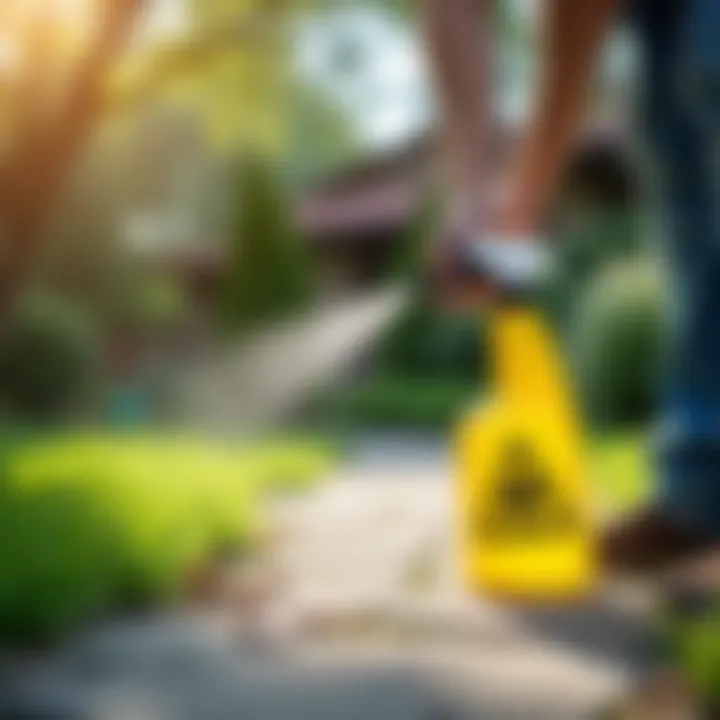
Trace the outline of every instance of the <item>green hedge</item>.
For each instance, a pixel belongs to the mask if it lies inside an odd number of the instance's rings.
[[[388,375],[420,381],[429,380],[475,382],[484,375],[487,362],[486,343],[486,324],[483,319],[474,315],[449,315],[428,302],[418,301],[402,314],[385,333],[377,348],[375,365],[378,375]]]
[[[348,389],[336,400],[333,412],[335,422],[339,425],[358,427],[383,428],[404,427],[422,429],[448,429],[452,427],[462,412],[473,400],[477,392],[477,386],[466,381],[440,380],[436,378],[409,378],[394,376],[384,376],[369,379]]]
[[[262,529],[262,499],[270,490],[282,487],[297,488],[316,479],[332,458],[328,448],[303,442],[258,445],[244,448],[207,444],[183,438],[77,436],[19,442],[2,452],[0,470],[0,642],[49,638],[87,617],[126,602],[156,603],[170,598],[178,592],[192,564],[230,543],[240,548],[250,545]]]

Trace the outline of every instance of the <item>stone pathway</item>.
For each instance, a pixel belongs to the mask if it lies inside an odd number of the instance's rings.
[[[495,709],[486,717],[579,718],[589,709],[619,693],[628,678],[642,631],[642,608],[635,594],[617,589],[591,606],[576,609],[533,611],[513,610],[465,596],[455,577],[450,526],[450,470],[445,463],[425,460],[415,463],[395,463],[383,469],[374,464],[350,468],[317,497],[285,510],[285,566],[288,577],[287,605],[293,608],[298,625],[316,642],[324,640],[334,647],[381,648],[402,663],[441,680],[482,717],[489,706]]]
[[[281,591],[268,609],[271,633],[262,644],[229,631],[228,616],[210,617],[183,613],[125,623],[92,632],[50,656],[0,672],[0,719],[54,718],[110,720],[382,720],[580,720],[591,709],[618,693],[626,681],[639,624],[637,616],[614,596],[612,601],[575,611],[517,612],[464,597],[454,578],[450,542],[448,469],[443,460],[412,462],[350,464],[334,481],[312,496],[285,501],[275,508],[280,544],[273,561],[282,579]]]
[[[346,371],[371,348],[375,340],[403,308],[408,296],[404,287],[390,287],[338,301],[317,311],[305,319],[282,324],[271,329],[193,370],[178,384],[182,389],[181,413],[192,427],[211,432],[241,432],[270,426],[294,408],[320,386],[325,386]]]

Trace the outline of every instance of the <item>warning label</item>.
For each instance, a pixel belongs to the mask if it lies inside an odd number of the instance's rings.
[[[496,543],[523,542],[553,538],[575,532],[579,526],[579,519],[570,501],[563,496],[553,478],[550,470],[539,456],[532,444],[520,439],[506,445],[498,463],[496,477],[491,479],[493,489],[483,511],[477,519],[477,532],[484,541]]]

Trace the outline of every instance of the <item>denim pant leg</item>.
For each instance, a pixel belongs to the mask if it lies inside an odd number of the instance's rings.
[[[668,242],[675,335],[664,402],[665,420],[658,447],[659,501],[678,520],[716,538],[720,538],[720,235],[716,203],[718,185],[717,140],[720,136],[720,102],[698,85],[693,94],[688,84],[692,70],[681,14],[689,5],[672,0],[643,0],[637,16],[647,69],[643,106],[648,143],[653,152]]]

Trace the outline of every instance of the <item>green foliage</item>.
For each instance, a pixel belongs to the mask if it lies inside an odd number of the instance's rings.
[[[262,0],[194,0],[188,3],[189,29],[185,34],[171,36],[162,43],[153,43],[128,58],[111,79],[107,106],[116,113],[120,110],[133,109],[149,100],[170,99],[192,110],[203,122],[210,140],[221,149],[251,148],[265,152],[279,148],[284,142],[287,126],[286,104],[290,82],[289,67],[291,21],[306,3],[301,0],[266,2]]]
[[[414,279],[426,271],[425,262],[428,246],[433,240],[438,228],[443,206],[443,199],[431,188],[424,198],[414,217],[406,237],[400,242],[390,267],[392,275],[407,276]]]
[[[191,567],[223,546],[245,547],[263,530],[262,499],[269,490],[299,487],[315,480],[331,460],[325,447],[309,443],[267,443],[248,448],[214,445],[187,438],[132,436],[73,435],[64,437],[20,441],[0,455],[0,604],[0,643],[50,638],[96,613],[130,602],[154,603],[169,599],[180,591]]]
[[[333,416],[344,425],[372,427],[414,427],[428,429],[449,428],[473,398],[485,375],[485,324],[476,318],[447,318],[426,306],[418,305],[409,312],[386,337],[377,354],[375,371],[368,379],[343,390],[333,403]]]
[[[0,397],[6,409],[14,419],[32,422],[44,422],[57,420],[78,401],[94,368],[96,357],[96,338],[93,326],[87,316],[75,306],[58,297],[35,294],[25,298],[11,318],[0,348]]]
[[[586,408],[593,422],[602,427],[646,420],[654,407],[662,370],[663,349],[665,340],[664,286],[662,272],[652,259],[638,258],[612,264],[598,276],[581,299],[571,342],[571,347]]]
[[[379,376],[353,386],[342,395],[333,409],[335,420],[345,426],[379,428],[449,429],[473,399],[477,387],[469,382],[460,380],[412,378],[397,376]]]
[[[120,180],[125,175],[128,186],[132,182],[127,171],[128,147],[119,143],[109,143],[105,137],[93,147],[67,187],[52,227],[52,240],[42,258],[42,279],[44,284],[73,299],[79,304],[99,312],[106,307],[127,276],[127,253],[123,247],[118,231],[127,208]]]
[[[486,324],[483,318],[477,315],[449,316],[436,308],[431,302],[419,300],[389,329],[377,351],[376,359],[378,370],[381,374],[392,374],[420,380],[453,379],[465,382],[476,382],[485,375],[486,351]]]
[[[253,157],[244,162],[238,170],[237,191],[230,266],[222,295],[220,313],[223,324],[230,330],[242,330],[258,323],[281,318],[302,308],[311,299],[313,291],[313,278],[307,249],[294,230],[289,204],[274,168],[266,162]]]
[[[556,241],[558,257],[558,272],[543,298],[545,308],[563,332],[574,322],[578,301],[587,287],[609,263],[636,256],[641,249],[641,237],[639,217],[636,212],[593,212],[580,207],[570,211],[567,207],[563,212],[563,216],[554,234]]]
[[[590,458],[593,483],[598,490],[602,500],[612,512],[629,512],[648,500],[652,493],[652,476],[650,458],[643,438],[635,434],[620,434],[597,439],[592,445]]]
[[[106,132],[92,148],[65,197],[53,227],[52,243],[44,254],[41,276],[42,284],[88,309],[101,324],[105,322],[159,326],[172,322],[184,311],[183,282],[176,268],[184,253],[191,254],[200,240],[199,234],[189,237],[188,225],[203,219],[204,242],[212,242],[214,232],[203,193],[214,178],[207,153],[198,138],[196,122],[179,112],[166,110],[141,114],[112,133]],[[189,240],[190,252],[184,249]]]
[[[137,272],[138,278],[135,283],[135,293],[130,297],[124,297],[122,305],[116,306],[114,320],[120,322],[123,326],[150,333],[176,328],[181,325],[188,307],[188,301],[185,288],[180,280],[169,273],[147,273]]]
[[[348,164],[358,155],[359,141],[353,121],[343,110],[337,101],[326,92],[308,83],[298,83],[292,90],[290,110],[293,120],[283,161],[294,187],[302,188],[319,181]]]

